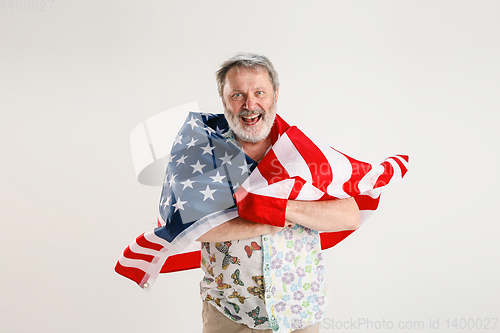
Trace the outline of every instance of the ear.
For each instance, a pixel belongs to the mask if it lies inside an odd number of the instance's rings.
[[[276,104],[278,102],[279,92],[279,86],[276,90],[275,95],[274,93],[275,97],[274,95],[275,99]]]
[[[222,104],[224,108],[226,108],[226,104],[223,97],[222,99],[221,97]]]

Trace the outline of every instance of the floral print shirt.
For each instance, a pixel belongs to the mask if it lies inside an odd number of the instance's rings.
[[[318,232],[295,224],[294,228],[286,228],[275,234],[259,236],[244,240],[215,243],[202,243],[202,253],[201,266],[206,275],[200,284],[201,298],[210,303],[229,318],[254,329],[271,329],[276,332],[291,332],[320,321],[326,308],[326,298],[327,288],[324,282],[325,273]]]
[[[323,259],[320,246],[319,232],[298,225],[291,228],[286,228],[275,234],[263,236],[264,276],[266,294],[266,307],[270,317],[272,331],[290,332],[313,324],[320,321],[327,306],[326,297],[328,288],[324,282],[325,267],[322,263]]]

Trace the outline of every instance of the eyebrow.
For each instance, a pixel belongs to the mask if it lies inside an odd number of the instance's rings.
[[[238,89],[233,89],[229,91],[231,92],[229,93],[242,92],[242,93],[245,91]],[[266,88],[262,86],[258,86],[253,89],[255,90],[266,90]]]
[[[259,90],[266,90],[266,88],[262,86],[258,86],[254,89]]]

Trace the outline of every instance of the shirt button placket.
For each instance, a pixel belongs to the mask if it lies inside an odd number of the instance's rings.
[[[268,314],[270,317],[269,319],[271,327],[274,330],[278,328],[277,322],[276,318],[272,315],[272,307],[273,303],[272,298],[272,281],[270,269],[271,253],[270,255],[271,247],[271,242],[268,236],[262,236],[263,243],[264,255],[263,261],[264,259],[264,277],[265,299],[265,303]]]

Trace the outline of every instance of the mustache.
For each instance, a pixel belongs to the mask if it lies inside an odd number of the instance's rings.
[[[237,116],[238,118],[251,116],[256,115],[265,115],[266,112],[261,108],[257,108],[252,110],[245,109],[238,112]]]

